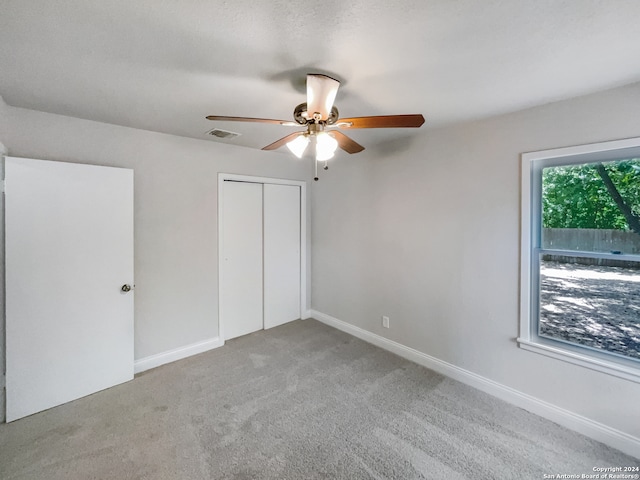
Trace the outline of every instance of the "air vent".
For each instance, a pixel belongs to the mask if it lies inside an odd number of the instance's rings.
[[[209,135],[219,138],[226,139],[232,139],[242,134],[240,134],[235,132],[227,131],[215,128],[205,133]]]

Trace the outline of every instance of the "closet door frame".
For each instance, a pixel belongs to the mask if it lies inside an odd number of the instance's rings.
[[[221,315],[222,309],[222,287],[224,279],[223,261],[224,207],[224,190],[223,186],[225,181],[234,181],[264,184],[287,185],[300,187],[300,287],[300,303],[301,319],[310,318],[310,311],[308,291],[309,279],[308,257],[309,249],[307,231],[307,196],[306,192],[307,182],[294,180],[223,173],[218,173],[218,180],[218,337],[225,342],[224,327],[224,322]]]

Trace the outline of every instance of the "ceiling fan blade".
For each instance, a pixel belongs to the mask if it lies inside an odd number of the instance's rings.
[[[330,115],[340,83],[339,81],[325,75],[317,74],[307,74],[307,112],[309,119],[313,118],[314,113],[318,112],[321,116],[320,120],[326,120]]]
[[[244,117],[221,116],[211,115],[206,117],[206,119],[214,121],[231,121],[246,122],[265,123],[278,124],[288,126],[300,126],[300,124],[296,122],[282,120]]]
[[[339,147],[348,153],[351,154],[357,153],[362,151],[366,148],[359,144],[346,135],[341,132],[337,131],[331,131],[327,133],[337,140]]]
[[[297,137],[304,134],[306,132],[294,132],[262,148],[262,150],[273,150],[277,149],[293,140]]]
[[[345,129],[354,128],[404,128],[408,127],[415,128],[420,127],[425,121],[424,117],[420,114],[408,114],[406,115],[396,115],[374,116],[365,117],[341,118],[332,126]]]

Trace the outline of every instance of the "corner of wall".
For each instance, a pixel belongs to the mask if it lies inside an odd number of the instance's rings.
[[[5,316],[5,280],[4,275],[5,269],[4,246],[5,242],[4,221],[4,188],[2,188],[2,195],[0,195],[0,215],[2,219],[0,222],[0,267],[3,271],[0,275],[0,299],[2,304],[2,308],[0,312],[0,423],[5,421],[6,406],[5,383],[5,354],[6,348],[5,333],[6,329]],[[9,152],[2,142],[0,142],[0,180],[4,182],[4,158]],[[0,96],[0,98],[0,106],[5,104]]]
[[[0,312],[0,423],[5,421],[6,406],[5,383],[5,353],[6,349],[5,336],[5,285],[4,273],[5,269],[4,248],[4,190],[3,188],[0,197],[0,267],[3,271],[0,275],[0,299],[2,304],[2,308]],[[4,157],[8,154],[8,150],[4,143],[6,132],[8,126],[7,113],[8,106],[0,94],[0,181],[4,181]]]

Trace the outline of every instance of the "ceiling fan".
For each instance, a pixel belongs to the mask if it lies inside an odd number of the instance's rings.
[[[284,145],[299,158],[303,156],[309,144],[313,143],[315,147],[315,175],[314,180],[318,180],[318,162],[325,161],[324,170],[328,169],[327,161],[334,156],[335,152],[338,147],[350,154],[361,152],[365,148],[340,131],[359,128],[416,128],[421,126],[425,120],[421,114],[393,115],[344,118],[339,118],[339,113],[334,103],[340,82],[328,76],[320,74],[308,74],[306,83],[307,89],[307,102],[300,104],[294,109],[293,116],[295,121],[244,117],[236,117],[212,115],[205,117],[209,120],[218,121],[233,121],[278,124],[285,126],[305,126],[306,130],[292,133],[262,148],[262,150],[274,150]]]

